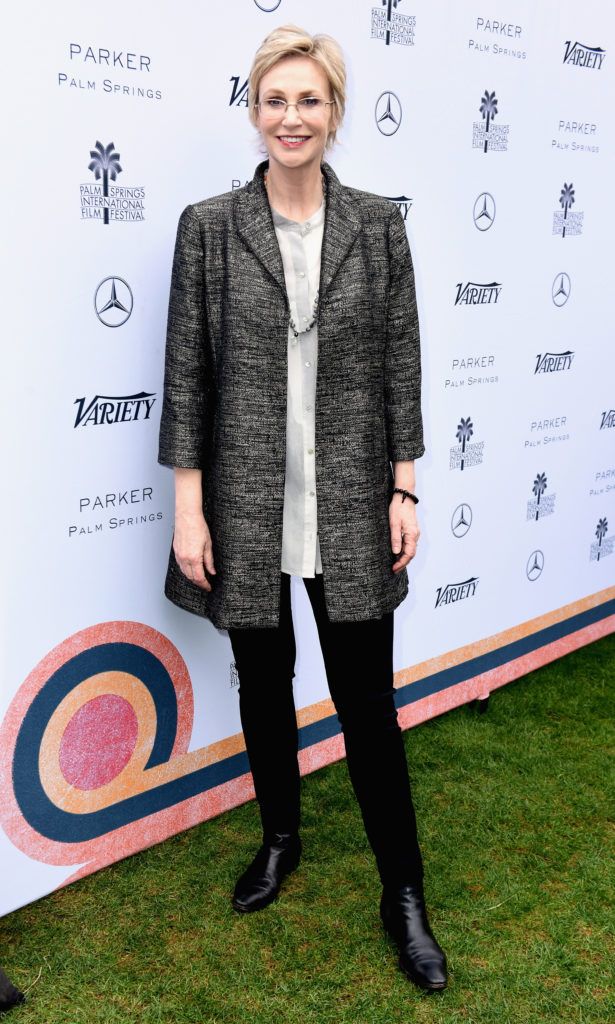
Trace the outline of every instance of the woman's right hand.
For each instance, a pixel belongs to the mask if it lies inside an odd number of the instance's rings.
[[[215,575],[216,571],[214,566],[212,541],[209,529],[202,511],[194,511],[176,510],[175,519],[175,528],[173,540],[173,549],[176,560],[183,574],[194,583],[206,591],[211,592],[213,586],[205,576],[205,568],[209,574]]]

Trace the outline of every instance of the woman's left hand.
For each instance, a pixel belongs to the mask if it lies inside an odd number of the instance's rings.
[[[412,500],[407,498],[402,502],[403,495],[396,492],[393,496],[389,506],[389,517],[391,541],[391,548],[394,555],[400,555],[391,567],[395,573],[401,571],[415,555],[420,532],[418,525],[415,504]]]

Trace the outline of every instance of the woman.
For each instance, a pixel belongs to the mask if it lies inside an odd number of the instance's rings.
[[[239,678],[240,716],[263,827],[263,843],[234,888],[233,907],[242,912],[262,909],[277,896],[283,878],[298,865],[301,854],[298,735],[292,683],[296,653],[290,602],[290,576],[302,578],[315,616],[329,687],[345,740],[348,769],[383,886],[380,913],[385,928],[398,943],[402,970],[425,990],[446,987],[446,957],[431,932],[424,903],[422,863],[403,741],[393,697],[393,611],[408,593],[407,565],[415,553],[418,536],[413,459],[423,454],[418,323],[412,265],[404,223],[398,208],[382,197],[342,185],[324,156],[344,118],[346,69],[336,41],[287,25],[270,32],[256,53],[249,79],[249,113],[268,154],[247,186],[185,207],[179,222],[171,280],[159,462],[175,467],[176,496],[175,527],[165,586],[167,598],[228,630]]]

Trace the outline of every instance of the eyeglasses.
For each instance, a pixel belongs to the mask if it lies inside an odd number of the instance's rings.
[[[315,119],[323,114],[327,105],[335,103],[332,101],[326,101],[317,97],[304,97],[295,103],[291,103],[280,98],[271,98],[256,104],[260,109],[261,114],[264,118],[271,119],[275,119],[285,115],[289,106],[295,106],[301,118],[310,119]]]

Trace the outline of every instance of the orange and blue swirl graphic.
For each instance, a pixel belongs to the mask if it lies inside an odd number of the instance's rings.
[[[176,647],[159,631],[139,622],[115,621],[95,625],[69,637],[50,652],[29,675],[13,699],[0,729],[0,820],[11,841],[31,858],[53,864],[81,865],[64,884],[248,800],[255,796],[242,734],[189,753],[193,719],[193,694],[188,670]]]

